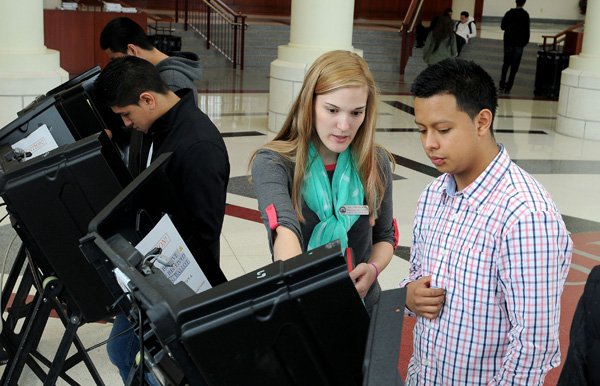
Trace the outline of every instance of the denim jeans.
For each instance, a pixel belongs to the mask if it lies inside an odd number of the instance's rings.
[[[110,340],[107,344],[107,350],[110,361],[117,367],[124,384],[126,384],[131,370],[135,364],[135,358],[140,348],[139,340],[132,327],[132,325],[124,314],[120,313],[115,317],[112,330],[111,329],[110,338],[122,333],[117,338]],[[152,386],[156,386],[159,384],[151,373],[145,373],[145,380]]]
[[[121,333],[123,334],[112,340],[112,339],[108,342],[107,347],[108,355],[110,360],[118,369],[120,375],[124,383],[126,382],[130,371],[134,364],[136,355],[139,350],[139,342],[130,323],[124,314],[120,313],[115,317],[113,327],[110,334],[110,338],[111,338]],[[130,331],[124,332],[129,329]]]

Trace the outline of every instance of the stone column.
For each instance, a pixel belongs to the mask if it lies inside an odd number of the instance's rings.
[[[0,17],[0,128],[16,118],[18,112],[38,96],[68,80],[68,73],[60,68],[59,55],[58,51],[47,49],[44,45],[43,0],[29,0],[25,1],[11,1],[3,2]]]
[[[556,127],[556,131],[562,134],[580,138],[600,140],[600,109],[598,109],[598,100],[600,100],[600,1],[593,0],[587,2],[587,10],[585,18],[585,28],[581,53],[570,57],[569,67],[562,72],[560,92]]]
[[[287,45],[278,47],[278,58],[270,64],[270,84],[269,107],[268,130],[275,132],[279,131],[302,84],[305,73],[316,58],[327,51],[341,49],[357,52],[361,56],[363,51],[352,48],[352,40],[354,5],[354,0],[292,0],[291,7],[290,41]]]

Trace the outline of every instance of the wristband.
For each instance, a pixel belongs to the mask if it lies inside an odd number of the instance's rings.
[[[369,262],[371,263],[367,263],[372,266],[373,266],[376,272],[376,279],[377,279],[380,273],[380,271],[376,264],[372,262]]]

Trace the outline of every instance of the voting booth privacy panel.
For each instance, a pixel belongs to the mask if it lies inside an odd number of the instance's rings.
[[[130,181],[130,176],[111,142],[105,134],[97,133],[74,143],[57,148],[49,153],[7,168],[1,176],[2,195],[17,233],[37,264],[43,267],[44,275],[55,275],[62,281],[70,298],[88,321],[99,320],[111,314],[110,307],[114,300],[93,268],[87,262],[79,249],[79,238],[86,234],[88,222]]]
[[[46,276],[56,275],[63,283],[71,305],[76,306],[82,313],[86,321],[93,321],[104,318],[111,313],[107,308],[115,301],[106,290],[95,270],[88,264],[78,247],[78,239],[86,234],[88,222],[132,179],[126,168],[119,151],[105,134],[106,122],[92,100],[93,81],[99,72],[99,68],[94,68],[42,96],[18,114],[18,118],[0,130],[0,191],[13,225],[28,252]],[[34,140],[22,148],[16,145],[35,136]],[[42,150],[50,144],[50,151]],[[35,154],[40,149],[41,154]]]
[[[86,350],[77,335],[77,330],[82,324],[108,318],[114,314],[114,294],[84,257],[79,248],[79,238],[86,234],[88,222],[132,179],[124,163],[122,153],[107,136],[104,130],[122,127],[110,109],[100,107],[94,102],[93,83],[101,69],[95,67],[39,97],[17,114],[17,119],[0,129],[0,192],[13,226],[22,242],[2,291],[2,329],[0,333],[0,343],[9,356],[0,383],[7,385],[17,384],[26,365],[45,384],[55,384],[59,377],[73,385],[73,379],[66,373],[74,366],[82,362],[97,385],[103,383]],[[37,349],[48,320],[53,312],[63,323],[65,330],[50,360]]]
[[[176,384],[180,382],[203,385],[266,384],[289,385],[362,385],[362,366],[370,318],[349,277],[346,263],[337,241],[284,262],[278,261],[228,282],[210,258],[193,255],[213,287],[196,295],[184,283],[171,284],[160,271],[145,275],[137,268],[147,258],[133,248],[162,216],[168,215],[194,255],[194,231],[187,228],[187,212],[181,208],[165,170],[170,157],[164,153],[144,171],[90,222],[90,233],[82,242],[82,249],[90,262],[94,262],[102,276],[109,277],[114,266],[125,274],[132,302],[147,321],[137,321],[149,330],[142,331],[151,360],[160,370],[159,378],[163,377]],[[171,370],[167,357],[175,359],[178,371]],[[151,347],[151,342],[159,342],[159,347]],[[138,313],[135,309],[130,316],[137,318]]]

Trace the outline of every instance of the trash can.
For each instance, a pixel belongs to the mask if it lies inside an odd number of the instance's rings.
[[[558,99],[560,88],[561,72],[569,65],[569,55],[558,51],[549,51],[539,50],[537,56],[534,96],[541,96],[553,99]]]

